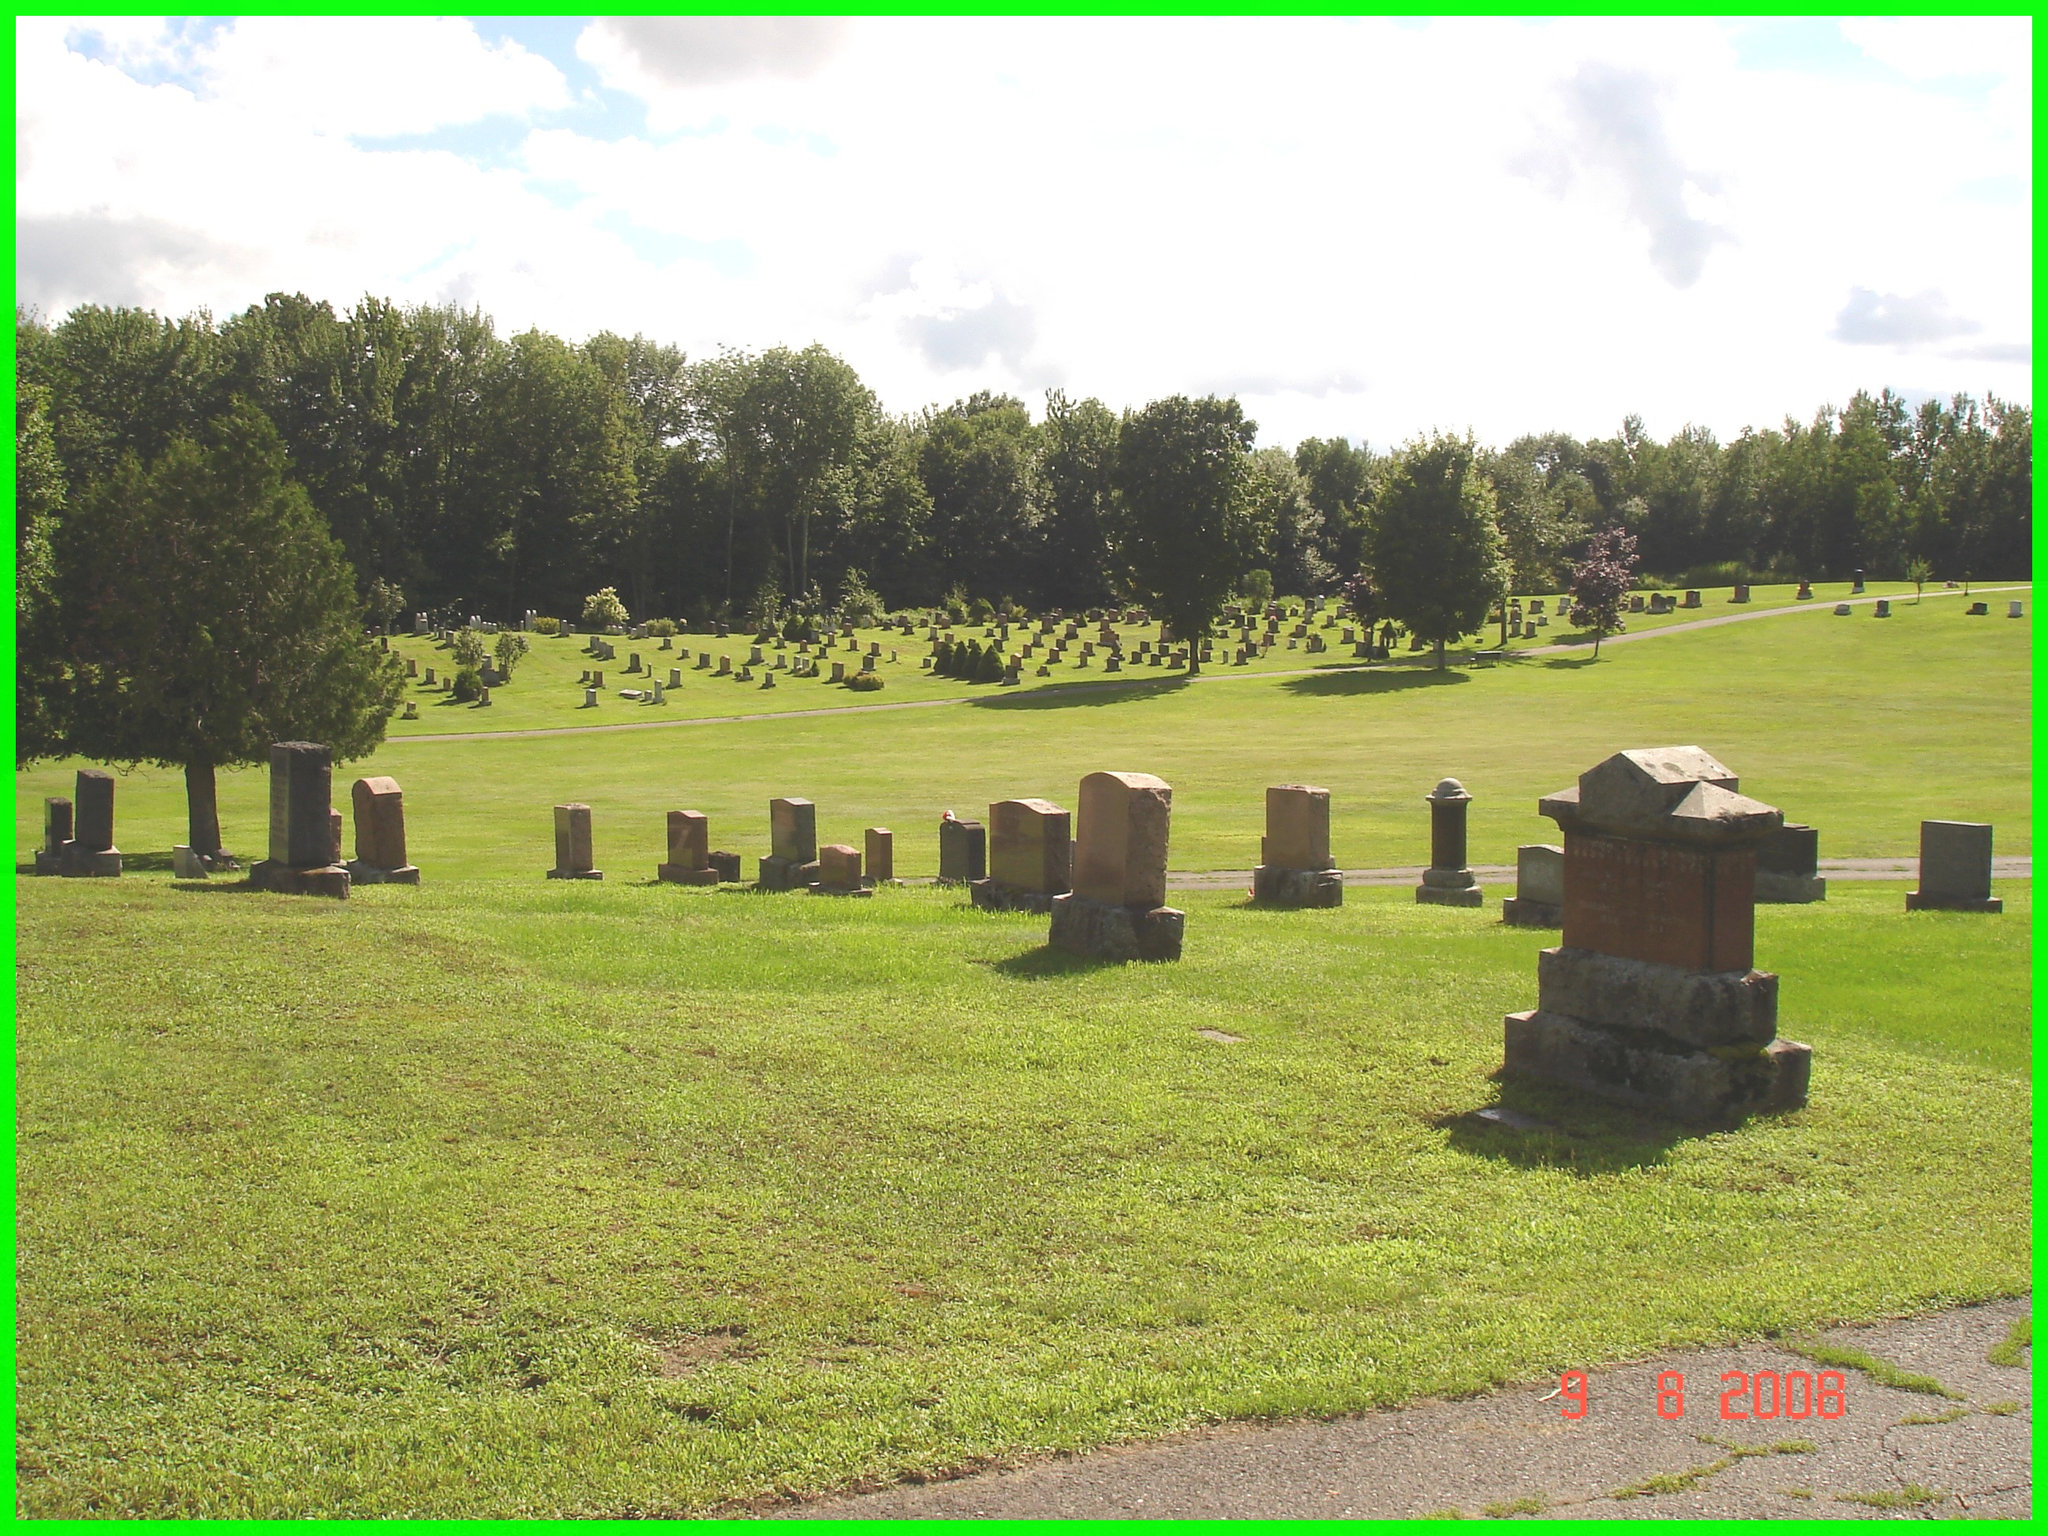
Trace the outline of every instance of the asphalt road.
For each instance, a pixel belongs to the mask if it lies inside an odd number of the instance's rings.
[[[1567,1420],[1555,1380],[1511,1387],[1477,1399],[1427,1403],[1348,1419],[1215,1428],[1139,1445],[760,1511],[795,1518],[1266,1518],[1407,1517],[1449,1513],[1581,1518],[1856,1518],[1961,1515],[2025,1518],[2031,1515],[2031,1355],[2003,1367],[1986,1358],[2013,1320],[2030,1315],[2030,1296],[1822,1335],[1936,1383],[1953,1397],[1883,1385],[1860,1369],[1843,1369],[1838,1416],[1826,1397],[1801,1418],[1723,1419],[1723,1373],[1742,1372],[1752,1386],[1728,1408],[1775,1407],[1776,1388],[1756,1381],[1761,1372],[1819,1374],[1824,1367],[1772,1342],[1684,1353],[1589,1372],[1583,1417]],[[1685,1378],[1682,1411],[1669,1419],[1657,1412],[1660,1378],[1671,1371]]]

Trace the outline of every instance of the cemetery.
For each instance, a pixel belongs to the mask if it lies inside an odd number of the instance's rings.
[[[989,682],[935,668],[938,625],[829,636],[542,636],[489,700],[449,703],[450,648],[433,632],[392,635],[412,712],[363,760],[293,741],[218,783],[228,867],[192,857],[180,774],[59,760],[17,773],[19,1477],[23,1509],[191,1516],[759,1514],[792,1499],[1232,1422],[1351,1414],[1694,1345],[1774,1338],[2030,1290],[2030,881],[2008,871],[2030,853],[2029,627],[1873,580],[1851,611],[1890,601],[1886,624],[1836,624],[1849,582],[1650,592],[1593,663],[1558,594],[1525,594],[1438,670],[1425,652],[1360,655],[1331,607],[1227,631],[1194,678],[1161,624],[1120,618],[953,627],[1003,663]]]

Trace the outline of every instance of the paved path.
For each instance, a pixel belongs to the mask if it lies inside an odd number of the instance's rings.
[[[1952,1398],[1883,1385],[1861,1370],[1845,1369],[1841,1415],[1724,1422],[1720,1416],[1723,1372],[1820,1372],[1818,1364],[1771,1343],[1689,1352],[1591,1371],[1584,1418],[1566,1421],[1555,1381],[1506,1388],[1475,1400],[1437,1401],[1342,1420],[1227,1426],[1081,1456],[1042,1460],[1008,1470],[763,1510],[797,1518],[1315,1518],[1527,1513],[1570,1518],[1857,1518],[1948,1515],[2027,1517],[2031,1512],[2031,1386],[2028,1365],[1994,1366],[1986,1357],[2031,1306],[2024,1298],[1829,1333],[1823,1337],[1937,1382]],[[1667,1421],[1655,1412],[1660,1372],[1684,1374],[1683,1416]]]
[[[1918,856],[1904,855],[1895,857],[1819,860],[1819,874],[1830,880],[1859,881],[1911,879],[1918,877]],[[1249,889],[1251,870],[1229,871],[1169,871],[1166,884],[1173,889],[1208,890]],[[1416,885],[1422,878],[1421,866],[1345,871],[1345,886],[1385,886]],[[1993,859],[1994,879],[2031,879],[2031,856],[2012,856]],[[1513,885],[1518,873],[1514,866],[1472,866],[1472,872],[1481,886]]]
[[[491,732],[430,733],[387,738],[383,746],[479,741],[739,724],[834,715],[942,708],[983,702],[985,697],[911,701],[598,725],[533,728]],[[1206,683],[1310,677],[1368,670],[1366,666],[1331,666],[1319,668],[1256,672],[1211,672],[1188,678],[1182,674],[1156,678],[1052,684],[1024,695],[1006,694],[998,697],[1034,697],[1049,691],[1128,691],[1186,682]],[[1761,609],[1607,637],[1608,646],[1712,627],[1822,609],[1822,601],[1807,604]],[[1563,643],[1508,653],[1511,660],[1590,648],[1593,641]],[[2030,590],[2030,584],[1976,588],[1969,595]],[[1965,596],[1959,591],[1928,591],[1929,598]],[[1877,596],[1846,599],[1857,604],[1875,603]]]

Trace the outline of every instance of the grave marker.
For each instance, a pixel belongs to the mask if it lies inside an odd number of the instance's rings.
[[[2002,913],[2002,899],[1991,895],[1993,827],[1989,824],[1927,819],[1920,824],[1919,889],[1906,894],[1906,911],[1931,910]]]
[[[762,890],[783,891],[806,887],[817,878],[818,847],[816,833],[816,808],[813,802],[799,797],[785,797],[771,800],[769,805],[771,822],[771,854],[760,861],[758,884]]]
[[[1265,827],[1259,864],[1253,871],[1251,893],[1255,901],[1289,907],[1324,908],[1342,906],[1343,876],[1331,857],[1329,828],[1330,792],[1324,787],[1305,785],[1269,786],[1265,792]]]
[[[49,875],[58,874],[61,857],[65,849],[74,839],[73,800],[63,797],[47,797],[44,803],[44,845],[36,851],[35,866],[38,874]]]
[[[1072,891],[1053,898],[1049,945],[1073,953],[1096,958],[1178,960],[1182,953],[1185,913],[1163,905],[1170,826],[1171,787],[1157,777],[1141,773],[1097,772],[1081,780]]]
[[[871,827],[864,831],[865,862],[868,879],[875,884],[894,883],[893,860],[893,833],[889,828]]]
[[[401,786],[393,778],[381,776],[359,778],[352,784],[351,795],[356,842],[356,857],[346,865],[353,884],[365,885],[388,883],[416,885],[420,883],[420,870],[408,861]]]
[[[1802,904],[1825,900],[1826,882],[1817,872],[1817,830],[1809,825],[1785,823],[1758,846],[1755,882],[1755,901],[1767,904]]]
[[[1557,845],[1522,845],[1517,851],[1517,894],[1502,901],[1502,921],[1515,926],[1560,928],[1563,920],[1563,848]]]
[[[970,885],[972,905],[985,910],[1049,913],[1052,898],[1071,889],[1072,844],[1071,815],[1047,800],[1031,798],[993,802],[989,809],[988,876]]]
[[[704,813],[693,810],[678,810],[666,813],[667,859],[657,866],[657,881],[694,885],[713,885],[719,882],[719,872],[711,865],[708,838],[708,819]]]
[[[980,822],[956,818],[949,813],[941,821],[939,827],[940,854],[938,884],[945,885],[966,883],[987,878],[987,846],[986,829]]]
[[[871,897],[873,893],[862,882],[862,851],[846,844],[826,844],[819,849],[817,880],[808,887],[812,894],[864,897]]]
[[[1425,799],[1431,810],[1431,864],[1414,892],[1417,903],[1470,907],[1483,905],[1483,893],[1467,863],[1467,819],[1471,797],[1457,779],[1445,778]]]
[[[546,872],[548,879],[603,880],[603,871],[594,868],[591,807],[585,803],[572,803],[554,806],[555,867]]]
[[[340,861],[332,805],[332,753],[324,744],[300,742],[273,743],[269,752],[270,780],[268,857],[251,866],[248,883],[256,889],[347,899],[352,877]]]

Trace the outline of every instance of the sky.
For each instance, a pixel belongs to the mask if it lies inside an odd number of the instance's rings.
[[[642,333],[698,356],[818,342],[847,359],[891,411],[910,412],[988,388],[1041,407],[1050,388],[1127,408],[1170,394],[1236,394],[1268,444],[1339,435],[1383,449],[1425,432],[1613,434],[1631,411],[1659,438],[1696,424],[1727,438],[1887,385],[1914,399],[1965,392],[2031,403],[2031,22],[2025,19],[626,18],[622,19],[256,18],[202,20],[17,18],[17,299],[52,320],[85,302],[228,315],[281,290],[349,306],[363,296],[481,307],[501,332]]]

